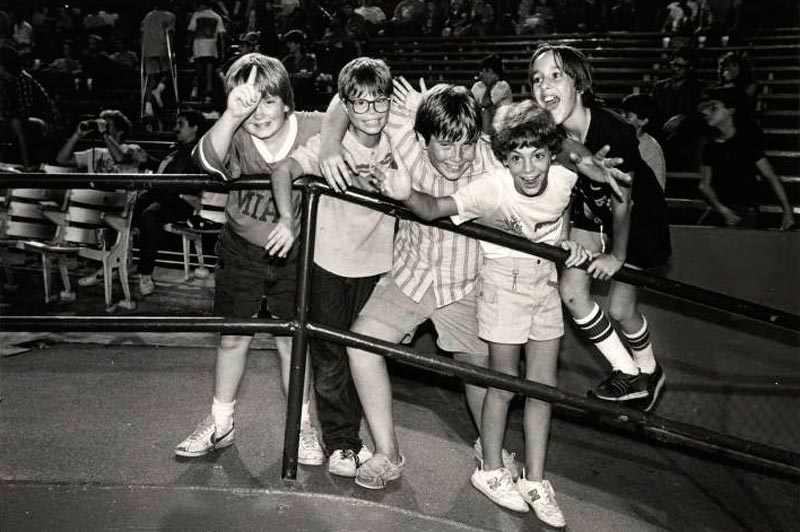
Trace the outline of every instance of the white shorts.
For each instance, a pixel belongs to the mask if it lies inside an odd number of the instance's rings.
[[[478,314],[479,336],[489,342],[512,344],[525,344],[529,339],[542,341],[560,338],[564,333],[564,329],[561,302],[558,290],[558,280],[556,268],[552,262],[539,258],[511,258],[487,260],[484,264],[480,274],[480,282],[478,290]]]

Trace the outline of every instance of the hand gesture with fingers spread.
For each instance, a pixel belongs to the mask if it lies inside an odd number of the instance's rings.
[[[416,112],[421,103],[424,96],[427,92],[427,88],[423,77],[419,79],[420,91],[415,90],[411,85],[403,76],[393,79],[393,88],[392,105],[399,105],[409,112]]]
[[[261,90],[256,86],[257,70],[256,65],[252,65],[248,78],[246,82],[237,86],[230,91],[227,100],[227,112],[238,120],[244,120],[256,109],[262,98]]]
[[[265,248],[270,256],[286,257],[296,239],[297,231],[296,223],[293,219],[281,217],[275,227],[271,232],[266,243]]]
[[[610,147],[606,145],[591,156],[586,155],[575,152],[570,152],[570,159],[576,166],[579,172],[594,181],[608,184],[616,196],[621,199],[624,198],[622,191],[620,187],[620,183],[627,186],[631,186],[632,180],[631,175],[615,168],[624,162],[622,158],[616,157],[607,157]]]

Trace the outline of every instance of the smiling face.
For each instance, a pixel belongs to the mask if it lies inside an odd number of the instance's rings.
[[[373,139],[378,136],[386,125],[388,120],[390,100],[387,96],[378,94],[371,91],[359,95],[356,97],[347,99],[345,104],[352,128],[351,131],[359,138],[363,141]]]
[[[254,136],[263,140],[271,137],[281,130],[285,123],[290,109],[279,96],[266,95],[260,102],[256,108],[244,122],[242,126],[246,132]]]
[[[474,160],[477,140],[463,140],[449,141],[441,140],[435,136],[431,136],[427,144],[427,149],[429,160],[437,171],[444,177],[449,180],[454,181],[463,176]]]
[[[574,80],[564,72],[552,51],[547,51],[537,57],[531,66],[531,81],[533,96],[539,106],[549,111],[557,125],[568,123],[577,110],[583,109],[581,97],[575,87]]]
[[[540,194],[545,190],[547,183],[547,176],[552,158],[550,150],[545,147],[521,147],[511,150],[504,160],[504,164],[512,175],[514,186],[518,193],[528,197],[534,197]]]

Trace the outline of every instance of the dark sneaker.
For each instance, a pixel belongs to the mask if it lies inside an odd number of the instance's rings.
[[[634,375],[625,374],[617,369],[606,379],[597,385],[591,394],[600,399],[608,401],[628,401],[636,399],[642,399],[650,395],[647,388],[648,380],[647,375],[641,373]]]
[[[645,402],[644,411],[648,412],[652,410],[660,398],[665,381],[665,375],[660,365],[656,363],[656,368],[652,374],[643,374],[647,379],[647,389],[649,396]]]

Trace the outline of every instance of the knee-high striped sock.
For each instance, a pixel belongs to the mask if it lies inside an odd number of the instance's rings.
[[[643,325],[639,331],[629,334],[623,331],[626,340],[632,351],[634,361],[641,371],[649,374],[654,372],[656,367],[656,363],[652,346],[647,319],[642,315]]]
[[[586,337],[592,342],[611,365],[614,370],[618,370],[630,375],[635,375],[639,373],[639,369],[622,343],[617,333],[603,310],[595,303],[593,308],[588,315],[582,318],[573,317],[575,322]]]

